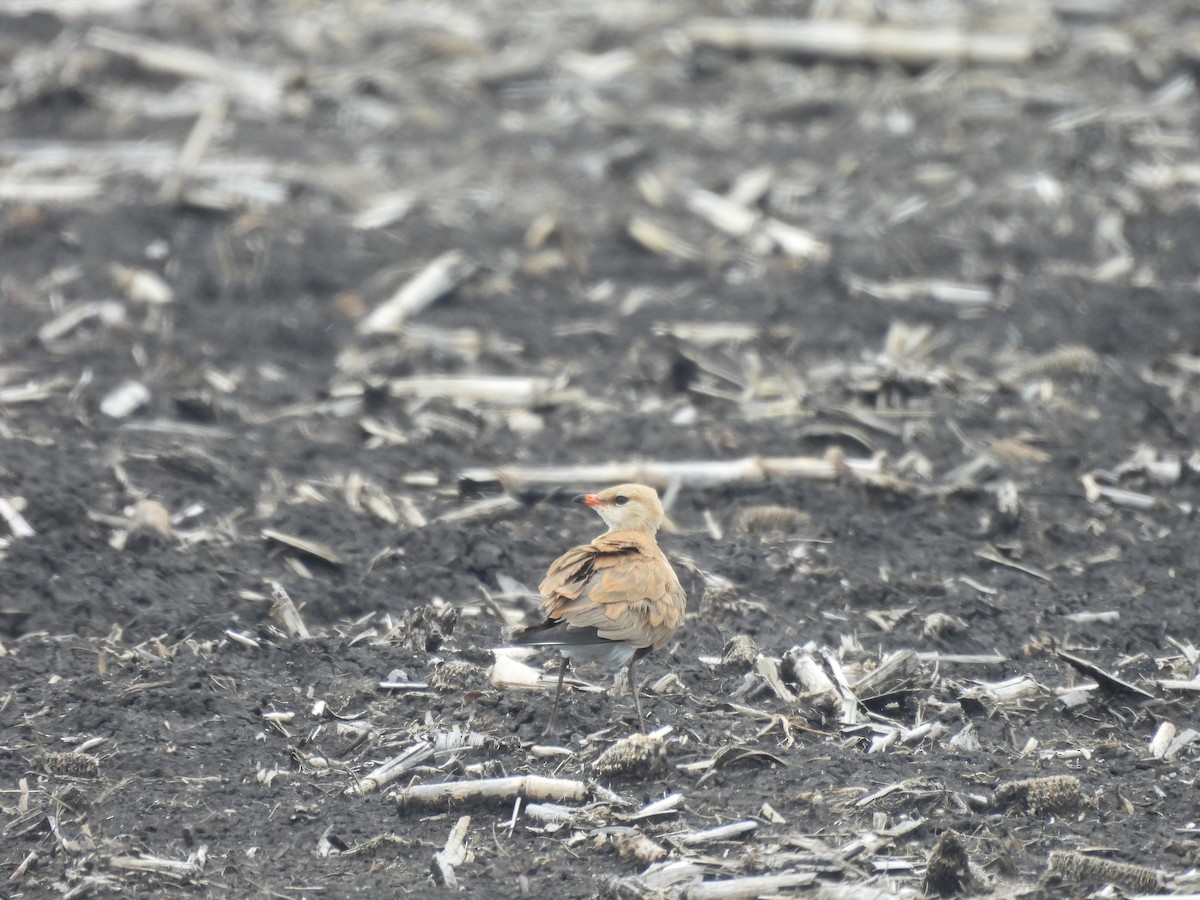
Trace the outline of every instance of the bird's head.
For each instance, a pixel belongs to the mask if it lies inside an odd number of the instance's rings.
[[[624,531],[641,531],[654,535],[663,523],[664,511],[656,491],[648,486],[636,484],[622,484],[599,492],[580,495],[574,498],[574,502],[585,504],[595,510],[608,526],[609,532]]]

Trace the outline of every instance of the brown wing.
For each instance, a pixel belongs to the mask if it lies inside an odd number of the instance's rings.
[[[650,535],[640,532],[615,532],[601,537],[592,543],[573,548],[553,562],[539,588],[548,617],[574,628],[595,628],[602,639],[626,642],[635,647],[662,648],[682,622],[686,598],[677,577],[665,556]]]

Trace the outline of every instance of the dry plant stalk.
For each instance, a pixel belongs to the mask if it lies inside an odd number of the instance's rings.
[[[852,687],[857,696],[868,699],[898,690],[909,685],[919,669],[919,661],[916,654],[912,649],[907,648],[886,655],[880,662],[877,667],[853,682]]]
[[[827,671],[837,692],[839,711],[839,721],[845,725],[854,725],[860,723],[864,717],[860,708],[860,700],[851,687],[841,661],[835,653],[827,648],[823,648],[820,652],[826,664]]]
[[[880,282],[854,277],[851,281],[851,289],[876,299],[892,302],[907,302],[924,298],[960,307],[986,306],[995,301],[994,291],[984,285],[966,284],[935,279],[900,280]]]
[[[216,57],[182,45],[159,42],[101,27],[92,27],[87,34],[86,41],[90,46],[129,59],[142,68],[186,78],[205,80],[222,86],[238,99],[268,114],[277,113],[281,107],[284,91],[283,77],[248,65]]]
[[[263,539],[270,540],[299,551],[335,566],[342,566],[342,558],[326,545],[288,534],[272,529],[262,529],[260,533]]]
[[[1159,759],[1165,758],[1168,749],[1174,740],[1177,732],[1176,726],[1168,721],[1162,721],[1156,730],[1149,744],[1148,750],[1151,757]]]
[[[975,556],[986,561],[1018,571],[1043,581],[1052,583],[1053,579],[1049,574],[1035,567],[1021,564],[1005,556],[991,545],[975,550]]]
[[[445,399],[462,402],[492,403],[505,406],[530,406],[553,387],[551,379],[520,376],[477,375],[471,376],[439,375],[426,375],[393,379],[388,384],[388,392],[392,397],[423,399]]]
[[[1117,506],[1141,510],[1150,510],[1160,505],[1159,500],[1152,495],[1143,492],[1109,486],[1100,484],[1094,474],[1089,473],[1081,476],[1081,480],[1087,500],[1092,503],[1104,500]]]
[[[882,454],[865,460],[832,454],[825,457],[747,457],[739,460],[679,461],[629,461],[571,466],[545,466],[485,468],[467,469],[459,475],[462,480],[478,484],[502,483],[513,489],[538,484],[620,483],[633,482],[662,487],[675,483],[687,485],[718,485],[742,481],[755,482],[791,478],[832,480],[848,474],[865,482],[885,475],[884,460]]]
[[[916,655],[920,661],[935,664],[986,665],[998,665],[1008,661],[1008,657],[998,653],[986,654],[953,654],[930,651],[931,652],[920,652]]]
[[[9,203],[46,204],[70,204],[89,199],[101,193],[104,189],[104,183],[98,178],[81,177],[75,178],[59,178],[52,181],[39,181],[9,177],[0,177],[0,200]]]
[[[168,877],[182,882],[202,874],[206,858],[206,850],[202,848],[186,860],[176,860],[148,855],[138,856],[114,856],[109,858],[109,863],[113,868]]]
[[[639,875],[620,878],[607,878],[602,881],[603,890],[600,896],[618,898],[687,897],[689,888],[699,886],[704,875],[712,870],[700,862],[684,859],[661,861],[650,865]],[[758,896],[753,894],[745,896]]]
[[[280,624],[288,635],[306,641],[311,636],[296,606],[286,591],[277,583],[272,583],[272,604],[268,615]]]
[[[796,647],[786,653],[784,659],[801,691],[801,699],[808,701],[824,715],[832,714],[839,706],[840,694],[837,686],[827,673],[814,653],[805,648]]]
[[[358,331],[362,334],[397,333],[405,321],[438,299],[454,290],[474,272],[476,266],[461,251],[451,250],[434,259],[420,272],[399,288],[393,296],[381,304],[359,324]]]
[[[582,822],[588,820],[587,811],[576,807],[550,803],[529,803],[524,808],[524,816],[535,821],[552,824],[575,826]]]
[[[40,382],[32,381],[23,384],[0,388],[0,409],[12,405],[39,401],[52,396],[55,392],[71,385],[73,380],[64,377],[57,377]]]
[[[223,90],[215,88],[205,103],[181,150],[174,169],[162,185],[159,198],[169,203],[178,203],[183,197],[185,185],[211,144],[227,114],[228,104]]]
[[[366,207],[360,210],[355,216],[352,222],[353,227],[360,230],[372,230],[390,226],[404,219],[416,204],[416,197],[407,191],[392,191],[372,198]]]
[[[926,821],[919,819],[904,819],[891,827],[867,832],[852,840],[838,849],[837,854],[844,861],[876,853],[883,848],[894,843],[899,839],[923,827]]]
[[[37,333],[39,341],[45,345],[49,345],[63,338],[80,326],[94,320],[104,327],[119,325],[126,321],[126,311],[124,305],[115,300],[85,302],[70,306],[63,312],[40,327]]]
[[[764,219],[763,231],[785,255],[801,260],[824,261],[830,254],[831,246],[805,230],[771,217]]]
[[[28,538],[36,535],[35,531],[24,518],[21,513],[25,506],[24,500],[20,498],[12,498],[0,497],[0,519],[4,520],[15,538]]]
[[[473,854],[466,848],[466,838],[471,820],[471,816],[463,816],[457,822],[451,831],[443,848],[435,854],[431,866],[435,881],[456,890],[458,885],[454,867],[473,860]]]
[[[924,64],[943,61],[1019,64],[1029,61],[1039,44],[1039,36],[1033,32],[1002,34],[972,33],[948,28],[918,29],[835,20],[738,19],[697,18],[685,25],[684,32],[692,41],[731,50],[811,55],[841,59],[888,59],[907,64]]]
[[[997,709],[1012,708],[1038,691],[1039,684],[1029,675],[1022,675],[994,683],[980,683],[963,691],[959,697],[960,704],[965,701],[978,703],[986,710],[990,712]]]
[[[771,689],[778,698],[788,704],[794,704],[797,699],[794,693],[784,684],[780,674],[780,661],[776,658],[759,653],[756,658],[754,665],[755,671]]]
[[[449,511],[437,517],[435,521],[442,523],[462,523],[488,521],[521,508],[521,502],[511,496],[505,494],[495,497],[489,497],[472,503],[458,509]]]
[[[543,677],[541,671],[518,660],[503,652],[496,652],[495,661],[488,674],[492,685],[503,690],[546,690],[549,684]]]
[[[379,766],[356,783],[345,789],[344,794],[361,796],[374,791],[395,780],[405,772],[433,756],[434,747],[427,741],[419,741]]]
[[[584,802],[594,793],[584,781],[528,775],[490,779],[445,782],[436,784],[416,785],[398,790],[393,796],[399,807],[436,804],[448,801],[486,800],[510,801],[520,798],[526,800]]]
[[[706,190],[697,188],[687,192],[683,200],[690,211],[703,219],[715,228],[733,237],[741,237],[746,235],[760,222],[762,214],[725,197]]]
[[[1056,650],[1055,655],[1082,673],[1096,680],[1101,690],[1111,694],[1120,694],[1131,695],[1147,701],[1155,699],[1153,694],[1133,684],[1107,672],[1092,662],[1062,650]]]
[[[736,839],[754,833],[759,828],[756,821],[747,819],[728,823],[708,829],[688,833],[678,838],[679,843],[688,847],[700,846],[705,844]]]
[[[627,231],[630,238],[647,250],[658,255],[671,257],[687,261],[699,259],[701,255],[699,250],[690,243],[671,232],[659,223],[642,216],[636,216],[628,222]]]
[[[1163,690],[1170,690],[1194,692],[1200,692],[1200,678],[1195,678],[1191,679],[1163,679],[1156,682]]]
[[[685,895],[689,900],[742,900],[776,894],[787,889],[811,885],[817,880],[817,874],[813,872],[795,872],[783,874],[750,876],[728,879],[703,881],[688,888]]]

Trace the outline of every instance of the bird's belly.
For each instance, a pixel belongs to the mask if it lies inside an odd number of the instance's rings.
[[[606,666],[617,667],[628,665],[635,653],[635,649],[627,644],[615,641],[610,643],[592,644],[560,645],[557,649],[560,654],[575,663],[599,663]]]

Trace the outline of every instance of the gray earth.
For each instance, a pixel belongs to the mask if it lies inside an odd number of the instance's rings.
[[[996,896],[1084,896],[1108,882],[1125,894],[1194,890],[1200,853],[1195,514],[1200,498],[1200,321],[1197,67],[1200,11],[1180,2],[687,4],[172,2],[19,0],[0,12],[0,618],[0,896],[519,896],[716,896],[707,882],[774,873],[812,884],[739,892],[908,897],[928,887]],[[637,729],[630,700],[602,671],[582,670],[550,735],[548,693],[500,689],[488,670],[509,626],[537,618],[533,587],[556,554],[600,531],[596,518],[567,501],[603,472],[529,473],[528,467],[612,463],[664,490],[674,527],[660,536],[689,593],[689,618],[670,647],[639,664],[650,729],[667,729],[646,754],[613,766],[597,758]],[[696,17],[834,19],[1031,38],[1033,51],[1010,61],[895,59],[874,46],[849,58],[714,47]],[[580,780],[589,793],[553,822],[506,798],[398,804],[393,792],[414,785],[522,774]],[[397,328],[368,334],[368,316],[432,266],[447,277]],[[471,746],[423,758],[390,785],[362,793],[362,779],[381,762],[455,733]],[[844,682],[834,695],[796,681],[804,646],[817,669]],[[669,463],[750,461],[739,478]],[[465,815],[465,856],[434,859]],[[307,637],[277,613],[284,595],[298,608]],[[683,798],[663,815],[632,815],[674,792]],[[743,820],[741,832],[707,841],[696,832]],[[881,661],[900,668],[871,685]]]

